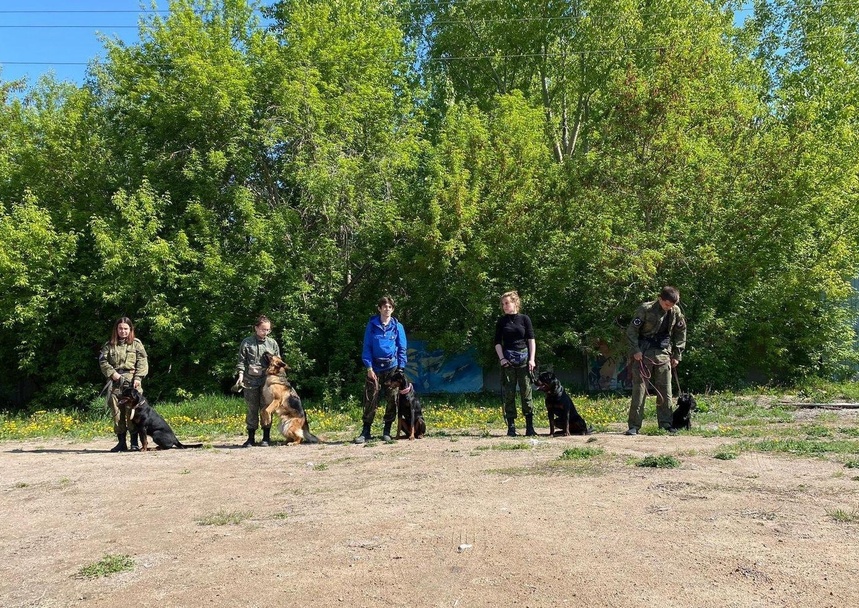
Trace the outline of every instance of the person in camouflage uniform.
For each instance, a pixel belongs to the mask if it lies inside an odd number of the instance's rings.
[[[632,359],[630,363],[632,374],[633,388],[628,418],[628,428],[625,435],[636,435],[641,428],[645,403],[649,385],[655,389],[657,400],[657,416],[659,427],[673,434],[672,421],[672,371],[680,362],[686,343],[686,320],[679,306],[679,292],[675,287],[665,286],[656,301],[641,303],[627,329],[627,335]]]
[[[131,451],[139,451],[138,437],[134,423],[130,416],[131,408],[119,406],[119,398],[124,388],[131,386],[142,393],[142,380],[148,373],[148,360],[146,351],[141,341],[135,337],[134,325],[128,317],[121,317],[115,322],[109,341],[104,344],[100,351],[99,364],[101,372],[111,382],[107,397],[108,405],[113,413],[114,431],[118,439],[118,443],[110,452],[123,452],[129,449],[126,439],[126,434],[131,433]]]
[[[255,434],[260,422],[260,409],[266,405],[262,403],[262,391],[266,378],[266,367],[263,363],[263,357],[266,353],[280,357],[280,350],[275,340],[268,336],[271,332],[271,321],[265,316],[259,316],[254,325],[254,334],[245,338],[240,344],[236,369],[238,374],[236,385],[242,387],[247,410],[246,417],[246,428],[248,436],[242,447],[251,447],[255,445]],[[260,445],[267,447],[271,441],[270,436],[271,425],[263,428],[263,438]]]

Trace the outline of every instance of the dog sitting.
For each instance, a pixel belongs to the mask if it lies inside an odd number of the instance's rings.
[[[280,417],[279,429],[281,433],[287,440],[287,445],[305,443],[319,443],[319,439],[310,432],[308,419],[298,395],[287,379],[286,373],[289,369],[288,365],[278,356],[267,354],[263,358],[263,364],[267,365],[266,372],[266,381],[262,389],[263,404],[268,404],[260,412],[261,424],[263,428],[270,427],[272,423],[272,414],[276,414]]]
[[[202,447],[203,443],[193,444],[182,444],[177,438],[169,425],[160,414],[151,407],[145,397],[136,389],[129,387],[123,390],[119,400],[123,407],[131,407],[131,417],[135,423],[142,451],[148,451],[148,438],[150,435],[160,450],[174,448],[182,449]]]
[[[397,439],[401,433],[410,440],[423,437],[426,432],[426,425],[422,413],[422,408],[413,386],[407,379],[401,370],[397,370],[390,375],[385,384],[390,390],[397,390]]]
[[[545,393],[546,406],[549,423],[549,436],[555,436],[556,428],[562,436],[579,435],[586,435],[591,434],[592,430],[577,411],[571,399],[553,372],[541,372],[534,382],[537,390]]]
[[[682,393],[677,400],[677,406],[673,413],[672,420],[672,428],[677,429],[685,428],[687,430],[691,430],[691,412],[697,408],[695,397],[689,393]]]

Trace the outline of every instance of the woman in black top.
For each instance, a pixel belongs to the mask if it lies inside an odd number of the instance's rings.
[[[533,425],[533,412],[531,374],[535,367],[536,344],[533,328],[529,316],[519,313],[521,301],[517,291],[511,291],[501,295],[501,306],[504,313],[497,321],[495,336],[495,350],[502,367],[502,395],[505,417],[508,425],[507,436],[516,436],[515,422],[516,414],[515,394],[518,383],[523,415],[526,421],[526,436],[536,435]]]

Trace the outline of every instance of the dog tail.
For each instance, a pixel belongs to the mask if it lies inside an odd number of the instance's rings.
[[[310,431],[309,426],[309,422],[305,416],[305,421],[302,429],[304,437],[304,442],[312,444],[317,444],[321,441],[314,435]]]

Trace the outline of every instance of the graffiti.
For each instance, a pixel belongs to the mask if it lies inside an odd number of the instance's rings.
[[[473,347],[463,353],[448,355],[440,349],[429,351],[424,340],[408,340],[408,361],[406,373],[414,385],[416,391],[422,393],[461,393],[480,392],[483,387],[483,370],[475,361],[476,351]]]

